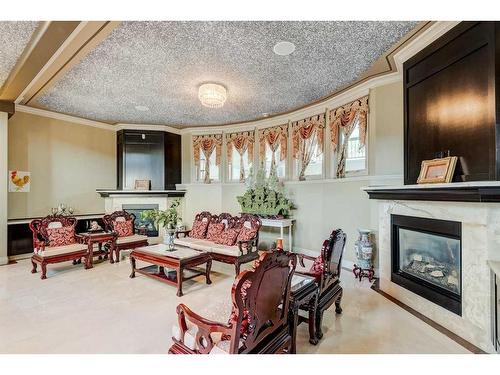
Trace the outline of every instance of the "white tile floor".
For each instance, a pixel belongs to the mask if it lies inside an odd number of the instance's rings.
[[[185,296],[178,298],[174,287],[138,274],[135,279],[129,279],[130,267],[128,259],[117,264],[99,263],[90,270],[84,270],[82,265],[74,266],[69,263],[48,266],[48,280],[40,280],[40,273],[32,274],[29,260],[20,261],[16,264],[0,267],[0,353],[166,353],[171,343],[171,327],[176,321],[175,307],[180,302],[185,303],[196,312],[207,311],[229,297],[233,277],[233,267],[217,263],[213,265],[212,285],[205,285],[203,277],[186,282],[183,289]],[[369,288],[368,281],[356,282],[348,271],[342,277],[344,287],[343,314],[336,317],[333,308],[325,313],[323,324],[324,337],[316,347],[309,344],[307,327],[304,323],[299,327],[297,341],[297,353],[469,353],[465,349],[447,337]]]

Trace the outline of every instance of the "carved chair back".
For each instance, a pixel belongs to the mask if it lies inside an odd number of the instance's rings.
[[[49,215],[44,218],[32,220],[29,225],[33,235],[33,242],[34,248],[37,248],[39,243],[48,243],[49,239],[48,233],[47,231],[48,229],[65,227],[70,226],[74,228],[76,227],[77,219],[74,217],[65,216],[61,215]]]
[[[214,215],[213,218],[215,218],[215,222],[219,223],[223,223],[225,227],[224,229],[232,228],[236,226],[238,219],[239,218],[231,215],[232,214],[226,213],[222,213],[218,215]]]
[[[103,217],[103,221],[105,225],[105,229],[108,231],[113,231],[114,229],[114,223],[117,221],[125,221],[132,220],[133,227],[135,232],[135,222],[136,216],[133,214],[123,210],[121,211],[116,211],[111,214],[106,215]]]
[[[248,353],[271,335],[284,327],[288,325],[288,311],[291,281],[297,262],[296,255],[288,252],[278,251],[264,252],[256,262],[252,270],[247,270],[240,273],[233,284],[232,293],[233,310],[237,318],[232,327],[230,353]],[[245,318],[248,323],[248,328],[242,332],[242,323]]]
[[[341,229],[333,230],[328,240],[325,240],[322,250],[322,257],[324,264],[324,270],[321,280],[322,282],[320,286],[321,291],[328,286],[331,282],[336,280],[340,277],[341,267],[341,263],[346,241],[346,234]]]
[[[206,221],[210,222],[211,221],[212,215],[211,213],[207,211],[202,211],[204,212],[198,213],[195,217],[195,221]]]

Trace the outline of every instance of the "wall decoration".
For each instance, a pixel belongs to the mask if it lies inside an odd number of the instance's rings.
[[[135,180],[134,189],[137,190],[150,190],[151,188],[151,180]]]
[[[438,183],[448,183],[452,180],[456,165],[457,159],[456,155],[448,157],[422,161],[420,174],[417,180],[417,184]]]
[[[253,169],[250,170],[250,174],[247,180],[247,189],[243,196],[238,196],[237,199],[241,207],[242,213],[255,214],[263,217],[278,218],[282,218],[287,217],[293,208],[293,204],[286,196],[283,183],[280,183],[275,174],[266,179],[265,175],[265,171],[262,167],[257,173],[254,180]]]
[[[13,171],[9,171],[9,192],[30,192],[30,184],[31,180],[30,176],[30,172],[20,171],[15,170]]]
[[[344,140],[338,153],[337,161],[337,170],[336,174],[337,178],[345,178],[345,168],[348,140],[355,128],[355,124],[359,124],[360,148],[365,146],[366,141],[368,105],[368,96],[365,96],[345,105],[330,111],[330,126],[332,151],[336,152],[339,145],[339,131],[341,131],[344,137]]]

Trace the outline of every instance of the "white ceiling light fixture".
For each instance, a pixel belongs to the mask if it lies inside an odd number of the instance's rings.
[[[293,43],[286,41],[281,41],[277,43],[276,43],[274,47],[273,48],[274,53],[281,56],[285,56],[289,55],[295,51],[295,46]]]
[[[225,87],[219,84],[213,83],[205,83],[200,86],[198,92],[198,97],[202,105],[211,108],[221,108],[224,104],[227,98],[227,91]]]
[[[135,105],[135,109],[138,111],[145,112],[145,111],[149,111],[149,107],[141,105],[137,105],[136,107]]]

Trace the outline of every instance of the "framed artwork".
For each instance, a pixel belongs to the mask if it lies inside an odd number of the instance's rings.
[[[448,183],[452,180],[456,165],[457,160],[457,156],[452,156],[448,157],[436,159],[422,161],[420,173],[417,182],[418,184],[437,183]]]
[[[137,190],[150,190],[151,185],[151,181],[149,180],[135,180],[134,189]]]
[[[9,183],[8,192],[30,192],[30,172],[13,170],[14,171],[9,171]]]

